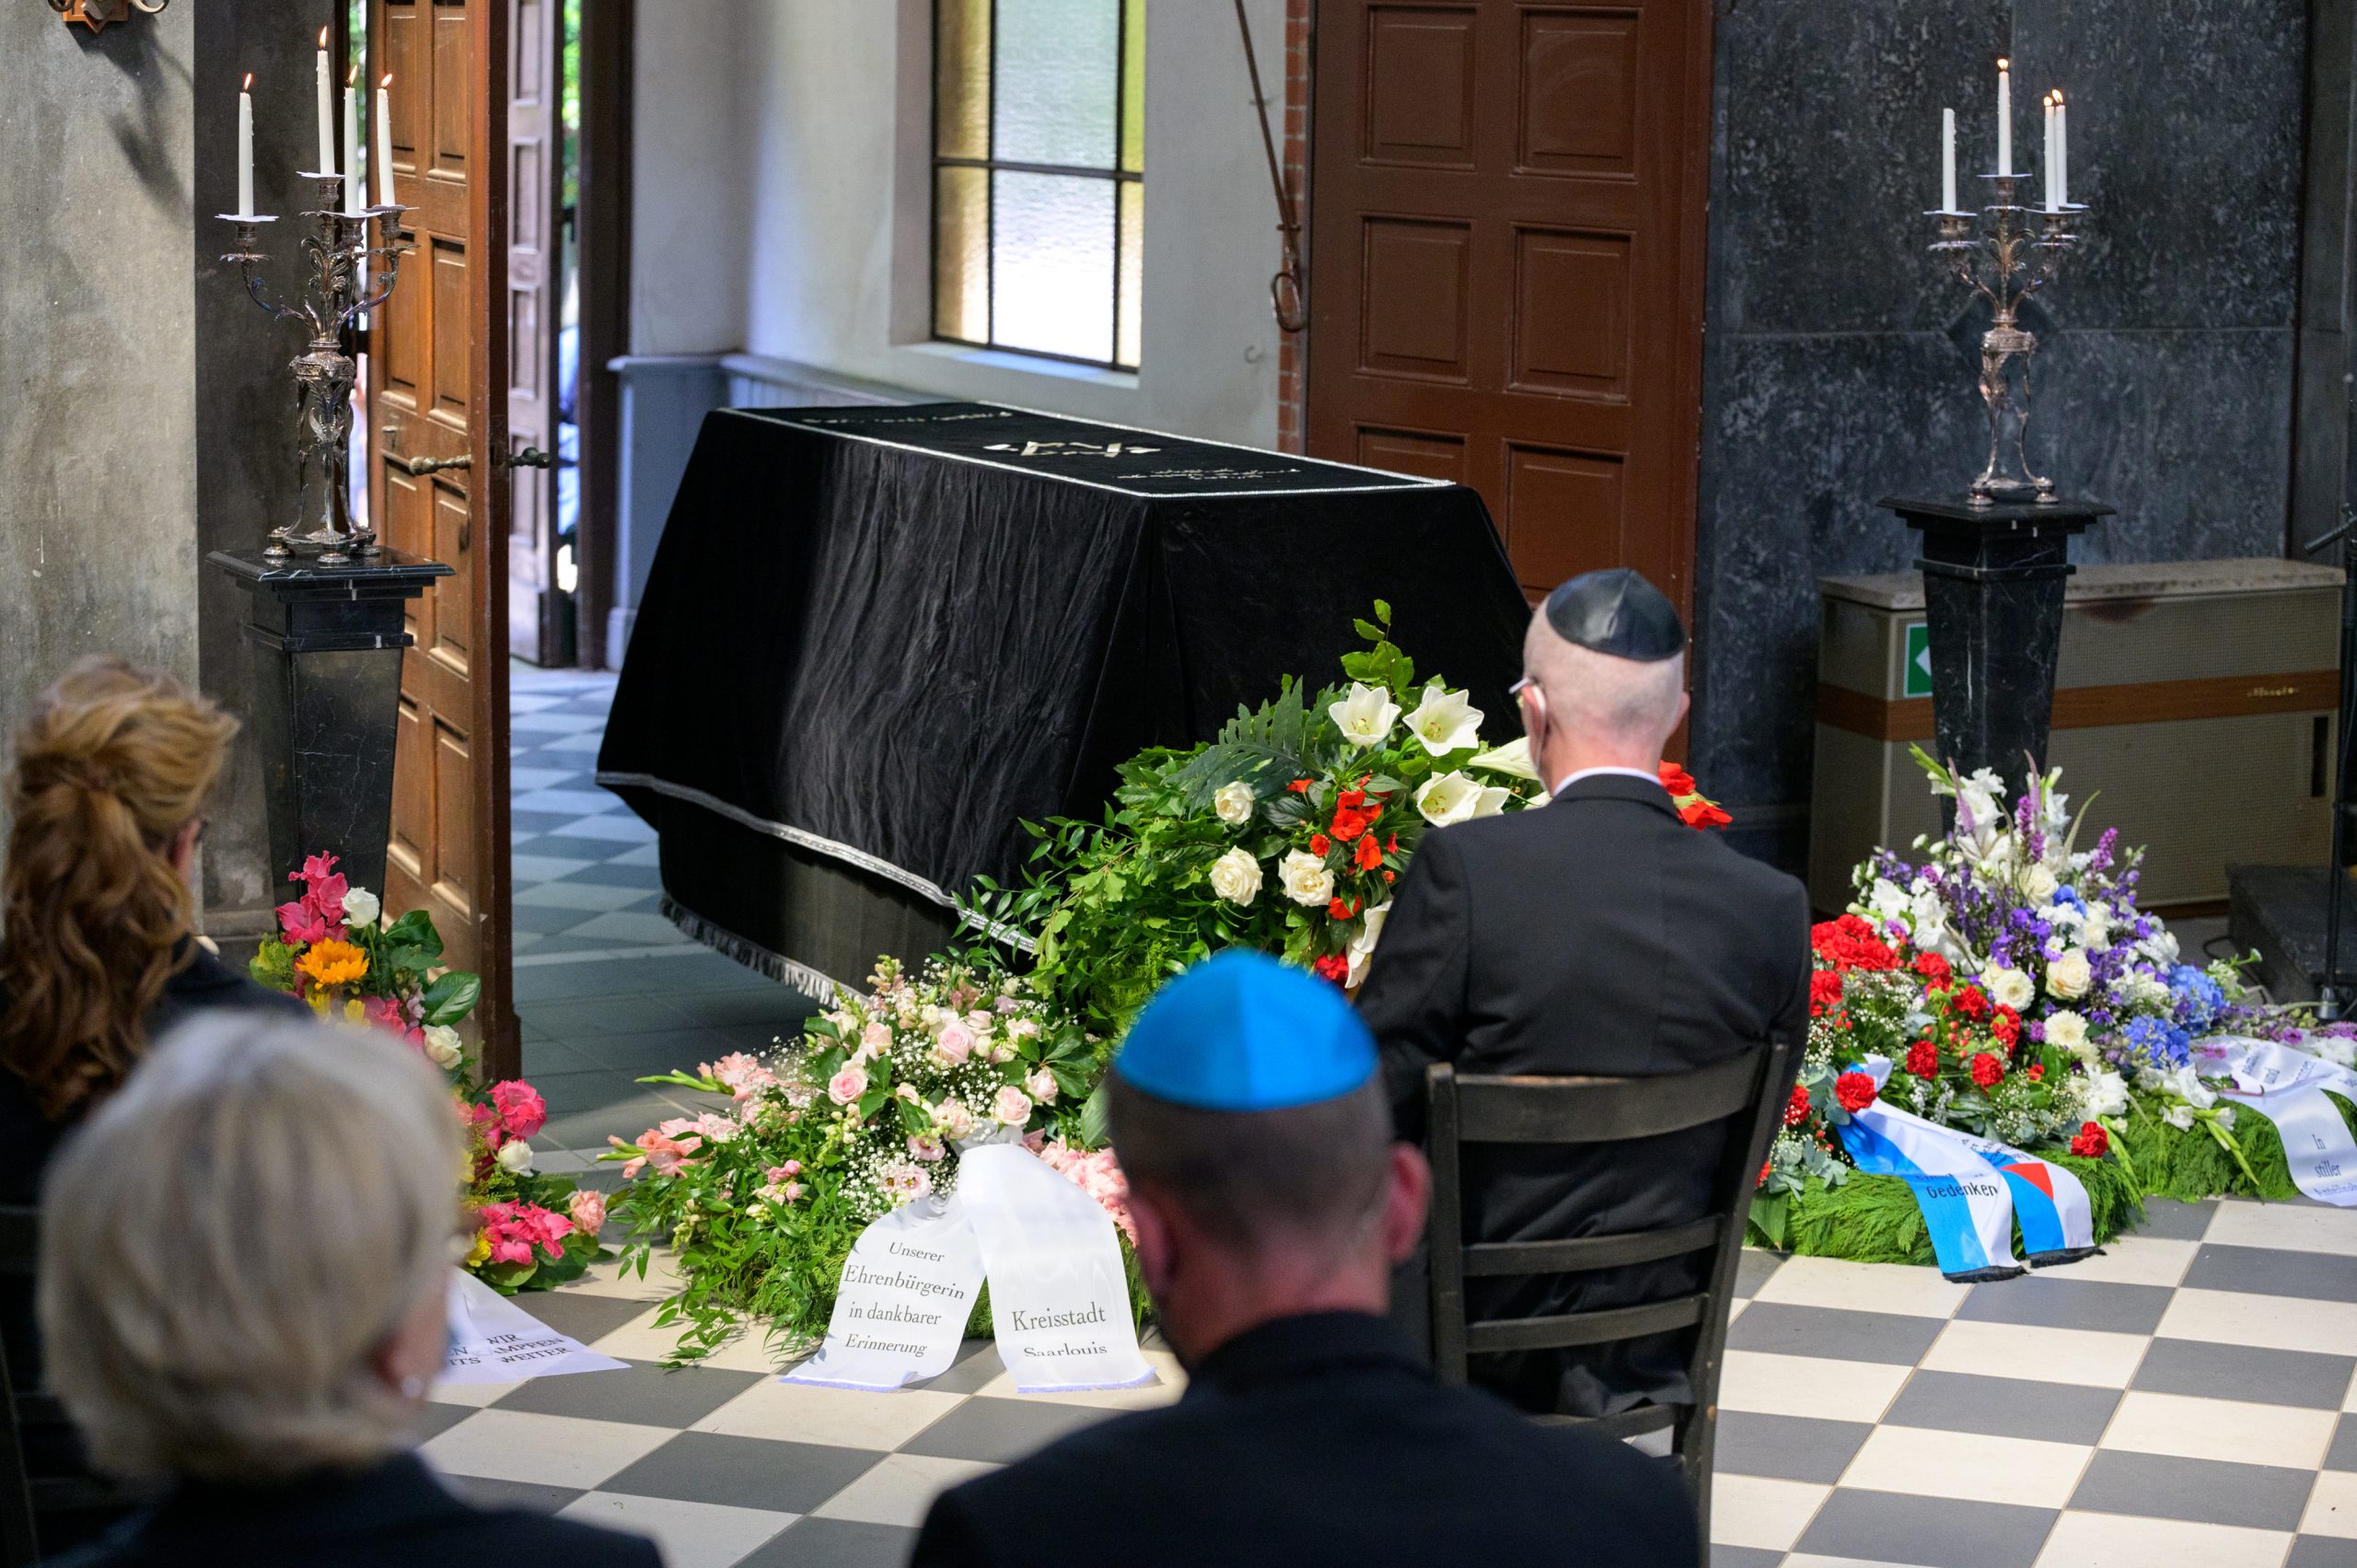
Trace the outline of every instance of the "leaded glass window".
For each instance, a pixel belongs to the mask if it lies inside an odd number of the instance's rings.
[[[934,332],[936,338],[1123,368],[1139,365],[1142,274],[1144,0],[935,0]]]

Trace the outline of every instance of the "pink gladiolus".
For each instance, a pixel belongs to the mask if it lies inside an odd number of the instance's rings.
[[[307,896],[301,900],[278,906],[275,912],[284,935],[289,942],[308,945],[326,940],[329,935],[329,926]]]
[[[594,1235],[601,1230],[606,1218],[606,1200],[604,1195],[594,1189],[578,1189],[571,1194],[568,1206],[572,1222],[580,1231]]]
[[[675,1177],[691,1164],[702,1143],[699,1136],[675,1137],[659,1128],[647,1131],[633,1144],[610,1135],[609,1142],[615,1149],[632,1151],[635,1156],[621,1167],[624,1179],[634,1178],[650,1164],[658,1177]],[[665,1123],[668,1127],[692,1126],[688,1122]]]
[[[540,1132],[549,1119],[543,1098],[525,1081],[513,1080],[494,1084],[491,1092],[503,1129],[508,1137],[515,1139],[529,1138]]]
[[[574,1221],[539,1205],[527,1203],[493,1203],[483,1205],[479,1214],[491,1242],[490,1260],[494,1262],[528,1265],[535,1263],[534,1248],[543,1249],[552,1262],[562,1257],[563,1239],[575,1230]]]

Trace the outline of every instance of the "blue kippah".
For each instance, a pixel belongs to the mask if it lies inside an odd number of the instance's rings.
[[[1329,982],[1254,951],[1228,950],[1198,964],[1165,985],[1140,1014],[1112,1066],[1127,1084],[1155,1099],[1198,1109],[1231,1112],[1271,1110],[1329,1100],[1359,1088],[1373,1076],[1378,1064],[1374,1040],[1341,992]]]

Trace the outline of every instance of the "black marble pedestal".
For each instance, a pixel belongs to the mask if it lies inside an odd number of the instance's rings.
[[[2050,726],[2065,580],[2074,571],[2068,559],[2068,539],[2114,509],[2093,501],[1976,506],[1959,500],[1898,497],[1879,502],[1924,537],[1917,565],[1923,573],[1931,663],[1935,755],[1967,773],[1987,766],[2016,788],[2026,771],[2043,771]]]
[[[404,604],[452,572],[449,565],[389,550],[363,559],[331,566],[299,558],[275,563],[254,552],[215,552],[207,558],[250,594],[250,614],[243,629],[256,655],[253,723],[263,764],[271,860],[276,877],[297,869],[308,854],[332,853],[351,883],[382,894],[389,831],[402,657],[412,638],[404,627]]]

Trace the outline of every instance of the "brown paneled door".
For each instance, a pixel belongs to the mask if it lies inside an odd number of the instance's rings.
[[[1633,565],[1690,610],[1709,119],[1710,0],[1632,0],[1575,6],[1499,0],[1319,0],[1317,10],[1307,445],[1312,454],[1458,481],[1482,493],[1525,588],[1535,593],[1588,568]]]
[[[405,259],[399,288],[371,327],[371,508],[389,546],[449,563],[454,573],[412,606],[413,645],[405,656],[385,902],[390,911],[424,908],[435,916],[451,966],[482,972],[485,985],[476,1014],[489,1071],[512,1076],[520,1065],[510,976],[507,754],[508,325],[506,122],[509,0],[369,0],[370,74],[390,74],[392,164],[415,252]],[[462,464],[414,474],[418,459]]]

